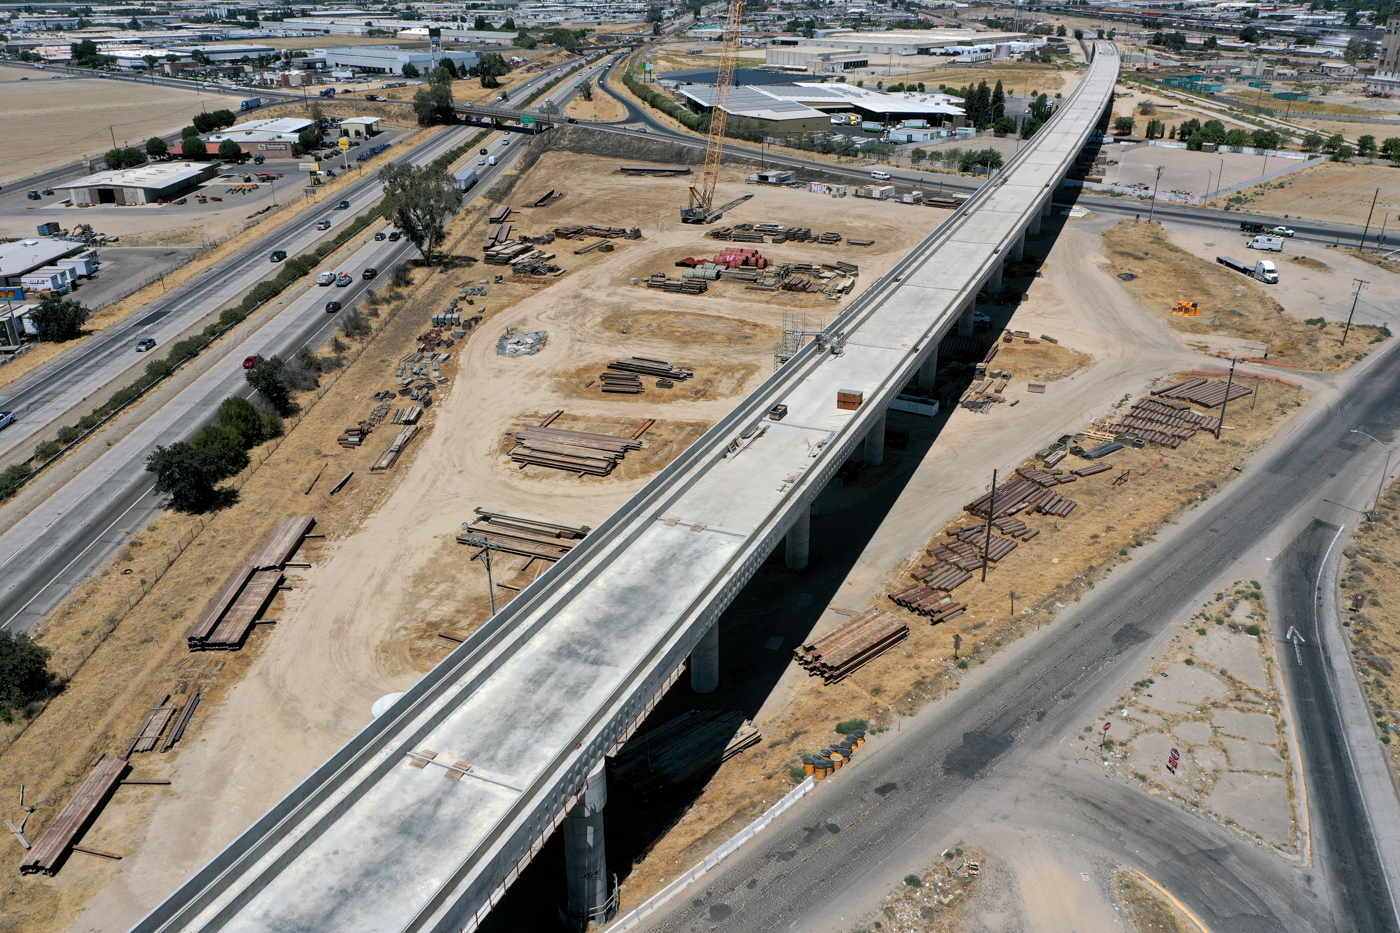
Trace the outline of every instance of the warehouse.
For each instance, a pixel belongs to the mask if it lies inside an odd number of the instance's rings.
[[[422,75],[431,72],[441,60],[451,60],[459,72],[476,66],[479,54],[471,51],[451,51],[409,50],[387,45],[316,49],[315,54],[325,59],[328,69],[352,69],[358,72],[395,75],[402,74],[405,65],[412,64]]]
[[[254,61],[260,58],[274,58],[278,56],[278,50],[271,46],[263,45],[225,43],[227,44],[172,46],[170,51],[183,57],[194,58],[197,51],[205,61],[214,64],[242,63],[245,58]]]
[[[313,120],[301,118],[276,118],[250,121],[227,129],[204,135],[202,138],[210,152],[215,152],[224,140],[231,140],[239,145],[244,153],[250,155],[265,155],[277,158],[288,158],[293,157],[300,133],[314,126]]]
[[[354,117],[341,120],[341,128],[351,139],[365,138],[373,136],[380,132],[379,125],[383,119],[379,117]]]
[[[782,46],[765,49],[766,64],[792,70],[799,70],[811,73],[838,73],[844,71],[869,67],[869,55],[850,49],[799,47]]]
[[[907,120],[923,120],[933,127],[957,128],[966,124],[962,99],[934,91],[908,91],[894,94],[844,83],[797,82],[793,84],[765,87],[764,92],[828,113],[854,112],[864,119],[887,124]]]
[[[826,48],[866,54],[919,55],[937,55],[936,50],[957,46],[977,46],[1029,41],[1031,37],[1024,34],[992,31],[981,32],[959,29],[934,29],[911,32],[858,32],[848,29],[819,30],[817,36],[809,39],[792,36],[780,36],[770,40],[771,46],[797,46]]]
[[[0,244],[0,286],[19,286],[24,276],[87,249],[85,244],[66,240],[31,238],[13,242]]]
[[[759,129],[771,136],[793,136],[828,131],[830,124],[830,117],[821,111],[791,100],[786,100],[771,94],[767,88],[737,87],[732,89],[727,111],[731,117],[730,127],[736,127],[733,118],[753,121]],[[698,113],[708,113],[713,105],[715,87],[711,85],[688,85],[677,89],[683,96],[688,107]]]
[[[138,168],[100,172],[78,181],[63,185],[74,206],[82,207],[100,204],[135,205],[174,200],[218,173],[218,163],[197,164],[190,161],[145,165]]]

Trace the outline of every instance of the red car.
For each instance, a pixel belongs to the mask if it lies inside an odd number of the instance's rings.
[[[257,355],[250,355],[245,358],[242,365],[244,369],[251,369],[255,367],[258,359]]]

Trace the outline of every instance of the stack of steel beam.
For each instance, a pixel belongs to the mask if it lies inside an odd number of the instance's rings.
[[[850,618],[828,633],[801,646],[795,653],[798,663],[815,676],[820,676],[829,684],[840,681],[909,635],[908,624],[890,612],[872,608]]]

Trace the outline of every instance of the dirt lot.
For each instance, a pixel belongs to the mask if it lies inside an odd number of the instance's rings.
[[[586,100],[577,92],[566,106],[564,111],[567,116],[583,121],[604,122],[618,122],[626,119],[627,113],[622,104],[614,97],[599,89],[596,82],[592,82],[593,89],[592,100]]]
[[[53,614],[42,637],[73,682],[0,757],[0,781],[24,782],[47,802],[30,824],[37,832],[82,778],[95,756],[121,750],[151,705],[166,693],[206,691],[187,738],[173,755],[138,755],[138,774],[172,778],[171,788],[121,792],[87,836],[92,844],[127,856],[119,865],[76,857],[53,882],[7,876],[2,890],[9,929],[24,933],[66,926],[86,904],[81,923],[94,929],[124,929],[362,726],[376,697],[408,686],[452,647],[437,632],[465,634],[488,615],[485,572],[454,538],[477,504],[594,526],[733,404],[734,395],[671,401],[568,398],[556,391],[556,376],[580,360],[637,352],[713,368],[719,363],[766,373],[772,365],[771,331],[783,312],[741,293],[687,300],[704,310],[656,311],[662,293],[627,286],[628,270],[648,254],[711,246],[677,217],[685,188],[617,175],[614,161],[550,151],[520,181],[520,191],[534,191],[566,175],[575,181],[565,199],[519,214],[517,232],[541,233],[558,224],[641,226],[644,239],[580,257],[561,249],[566,276],[498,284],[479,258],[490,203],[466,210],[449,230],[449,259],[401,298],[389,298],[380,308],[385,329],[243,484],[238,505],[204,518],[166,515]],[[386,424],[359,451],[338,448],[333,437],[373,408],[369,393],[391,387],[394,369],[436,312],[464,286],[486,279],[489,294],[475,300],[486,320],[453,349],[423,433],[391,472],[371,475],[367,467],[395,434]],[[278,625],[256,629],[244,651],[214,658],[186,653],[184,632],[225,578],[283,514],[315,514],[328,539],[302,549],[310,568],[295,570],[267,614]],[[782,216],[878,240],[859,254],[863,275],[872,281],[899,258],[904,241],[938,225],[942,212],[888,213],[885,205],[842,203],[787,189],[762,189],[746,207],[756,220]],[[658,420],[611,478],[581,478],[540,468],[518,471],[499,448],[506,429],[566,409],[558,424],[631,434],[646,418]],[[509,327],[549,331],[548,343],[535,357],[499,357],[494,340]],[[539,570],[500,562],[496,580],[520,587]],[[346,491],[329,498],[330,481],[355,469]],[[718,196],[749,191],[730,171]],[[311,496],[302,493],[323,464],[326,473]],[[136,601],[168,562],[158,584]]]
[[[1248,210],[1258,213],[1360,225],[1366,224],[1378,188],[1379,195],[1375,203],[1375,217],[1394,216],[1400,211],[1400,169],[1381,165],[1360,165],[1320,161],[1306,169],[1281,179],[1285,186],[1280,188],[1274,183],[1243,190],[1239,193],[1247,197]],[[1208,203],[1212,207],[1223,208],[1223,198]]]
[[[1371,341],[1382,337],[1380,328],[1369,325],[1354,326],[1346,349],[1340,346],[1340,336],[1289,314],[1272,296],[1287,297],[1287,289],[1266,286],[1221,265],[1207,261],[1176,246],[1161,226],[1124,220],[1105,232],[1103,241],[1110,261],[1105,271],[1119,278],[1146,309],[1159,314],[1193,347],[1222,356],[1236,355],[1251,360],[1267,359],[1275,365],[1332,372],[1343,370],[1365,355]],[[1182,300],[1197,302],[1201,315],[1193,318],[1170,312]],[[1231,247],[1236,259],[1253,259],[1253,255]]]
[[[61,78],[33,68],[5,68],[0,69],[5,78],[12,79],[0,96],[0,118],[12,126],[23,126],[23,132],[10,133],[0,184],[13,185],[32,173],[45,171],[79,159],[97,157],[115,144],[142,147],[150,136],[168,134],[187,124],[194,114],[223,107],[230,98],[224,95],[94,78]],[[29,82],[17,83],[19,77],[29,77]]]

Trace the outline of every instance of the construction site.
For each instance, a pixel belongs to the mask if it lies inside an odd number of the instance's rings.
[[[962,201],[903,186],[857,186],[816,171],[773,185],[747,157],[711,152],[709,160],[660,139],[595,140],[577,126],[535,137],[518,165],[453,219],[438,263],[406,269],[367,304],[372,331],[300,400],[304,412],[236,478],[237,504],[205,515],[165,514],[53,612],[40,636],[68,684],[37,716],[5,727],[0,786],[27,788],[7,815],[19,866],[0,885],[10,930],[126,930],[379,713],[574,548],[772,374],[828,335],[826,326],[956,211]],[[618,876],[620,909],[640,904],[808,778],[827,782],[901,721],[943,697],[1015,639],[1055,622],[1060,611],[1226,485],[1318,392],[1385,338],[1380,327],[1360,326],[1348,353],[1333,352],[1334,332],[1304,323],[1287,305],[1172,243],[1173,229],[1056,209],[1007,266],[1000,291],[978,294],[972,324],[941,339],[934,368],[902,389],[881,426],[882,459],[855,450],[811,507],[812,561],[794,569],[775,551],[720,617],[718,689],[700,694],[677,680],[609,763],[608,870]],[[558,837],[546,844],[481,928],[547,929],[558,923],[565,852]],[[886,904],[915,930],[922,909],[955,926],[950,894],[973,891],[986,854],[970,845],[915,873],[920,883]],[[835,408],[860,407],[862,398],[838,394]],[[442,759],[454,781],[471,766]],[[1268,346],[1246,356],[1241,340]]]

